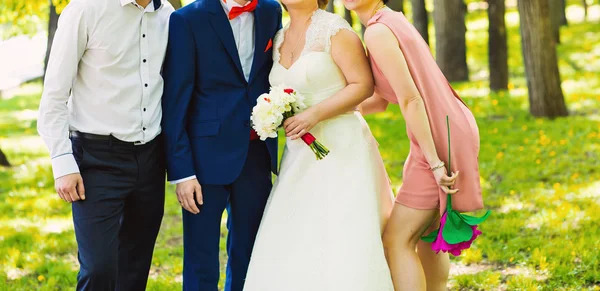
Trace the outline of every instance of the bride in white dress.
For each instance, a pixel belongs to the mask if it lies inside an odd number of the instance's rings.
[[[363,118],[354,108],[362,101],[372,94],[372,76],[360,39],[342,17],[317,9],[317,0],[283,0],[291,16],[290,24],[278,32],[274,40],[274,63],[270,76],[270,84],[290,87],[304,95],[309,109],[286,122],[284,126],[288,135],[279,175],[270,196],[257,237],[245,283],[244,291],[394,291],[381,239],[381,232],[392,205],[392,193],[376,142]],[[309,131],[332,152],[322,160],[317,161],[313,152],[298,137]]]

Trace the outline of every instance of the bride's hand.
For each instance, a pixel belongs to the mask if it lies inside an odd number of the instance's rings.
[[[305,134],[307,134],[319,121],[318,115],[310,110],[305,111],[285,120],[284,124],[284,128],[286,132],[286,136],[291,138],[293,140],[300,138]]]
[[[444,192],[448,194],[453,194],[457,193],[460,189],[452,189],[448,188],[454,186],[455,183],[459,173],[458,170],[456,173],[452,173],[452,177],[447,175],[447,171],[445,167],[441,167],[433,171],[434,176],[437,183]]]

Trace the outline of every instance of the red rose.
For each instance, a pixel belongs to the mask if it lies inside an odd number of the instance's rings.
[[[264,97],[264,100],[270,103],[271,101],[268,97]]]
[[[290,94],[294,93],[294,90],[290,88],[286,89],[284,89],[284,91],[286,94]]]

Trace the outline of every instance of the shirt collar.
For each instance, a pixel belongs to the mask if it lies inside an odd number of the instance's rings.
[[[242,5],[238,4],[235,0],[219,0],[225,10],[228,12],[234,7],[242,7],[247,5],[251,2],[250,1],[246,1],[248,2],[244,5]],[[123,1],[125,0],[121,0]],[[255,1],[257,0],[253,0]]]
[[[154,10],[155,11],[162,7],[162,0],[152,0],[152,2]],[[127,6],[125,5],[129,4],[135,3],[135,0],[120,0],[120,2],[122,6]],[[234,2],[233,0],[232,2]]]

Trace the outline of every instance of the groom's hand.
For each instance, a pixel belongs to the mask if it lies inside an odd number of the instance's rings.
[[[200,185],[197,179],[193,179],[176,184],[176,192],[180,205],[185,209],[190,212],[197,215],[200,211],[196,204],[196,200],[199,205],[203,205],[203,198]]]
[[[60,198],[67,202],[75,202],[81,200],[85,200],[85,191],[82,176],[78,173],[73,173],[56,179],[55,184],[55,189]]]

